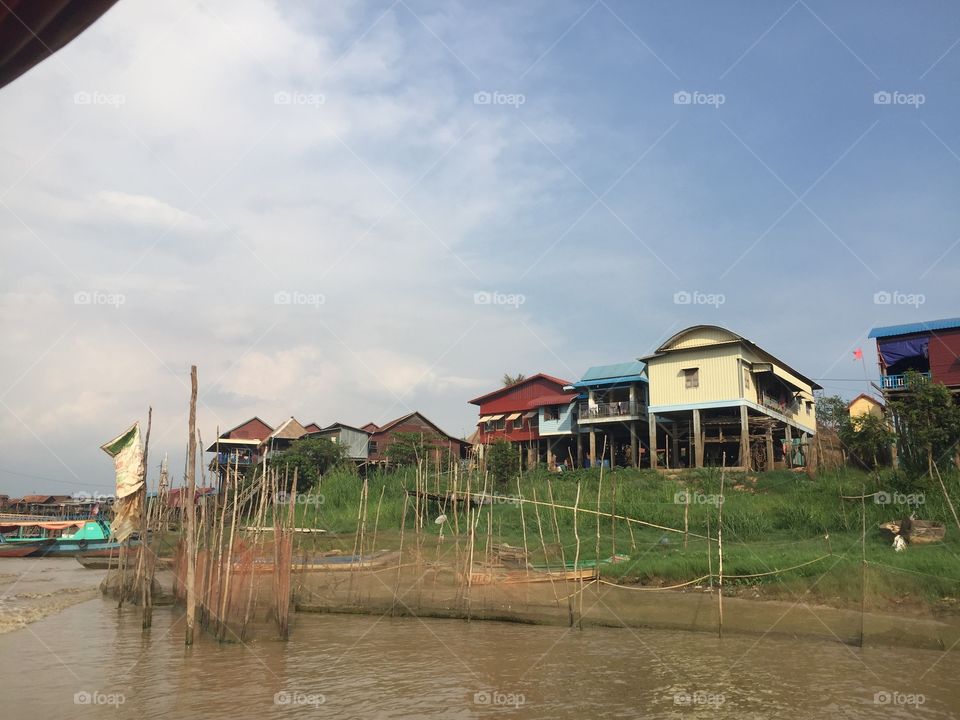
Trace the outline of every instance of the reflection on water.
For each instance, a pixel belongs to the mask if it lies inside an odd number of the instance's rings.
[[[136,609],[117,614],[115,603],[99,598],[67,607],[25,627],[0,635],[0,662],[6,670],[0,689],[0,707],[28,718],[103,718],[418,717],[465,718],[507,713],[508,717],[686,718],[950,718],[960,716],[960,688],[955,680],[960,663],[953,653],[904,649],[855,649],[836,644],[775,638],[725,637],[683,632],[592,628],[583,631],[513,624],[336,615],[296,615],[290,642],[259,641],[243,645],[219,645],[203,635],[192,649],[183,647],[183,626],[179,609],[158,608],[152,630],[143,633]],[[43,561],[12,592],[43,592],[97,585],[101,573],[73,569],[61,561]],[[0,578],[0,593],[7,593],[12,582]]]

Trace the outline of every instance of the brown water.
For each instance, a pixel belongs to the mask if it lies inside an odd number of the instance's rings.
[[[182,615],[178,608],[157,608],[152,629],[143,633],[136,608],[118,613],[113,601],[85,598],[104,573],[84,570],[72,560],[3,560],[0,569],[0,626],[10,630],[0,635],[0,717],[45,718],[299,718],[490,717],[498,713],[514,718],[960,718],[960,653],[911,649],[851,648],[835,642],[805,641],[778,637],[726,636],[680,631],[602,628],[584,630],[490,622],[297,613],[290,642],[258,641],[243,645],[219,645],[202,634],[193,648],[184,648]]]

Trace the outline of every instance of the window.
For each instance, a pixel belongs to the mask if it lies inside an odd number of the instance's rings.
[[[368,454],[376,454],[378,451],[378,445],[377,441],[371,440],[368,443]]]
[[[512,421],[507,421],[506,425],[506,429],[508,432],[512,432],[516,427],[518,422],[522,422],[521,421],[517,421],[511,420]]]
[[[498,420],[494,421],[494,429],[498,431],[505,430],[506,422],[503,418]]]
[[[812,401],[806,401],[805,406],[806,404],[806,414],[811,416],[813,408],[814,404]]]
[[[682,370],[683,376],[684,374],[685,388],[699,388],[699,368],[686,368]]]
[[[545,406],[544,409],[544,421],[554,421],[559,420],[560,412],[560,406]]]

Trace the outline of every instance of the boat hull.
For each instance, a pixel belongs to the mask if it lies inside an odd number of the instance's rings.
[[[52,544],[54,540],[40,540],[33,542],[22,542],[18,543],[4,542],[0,543],[0,557],[27,557],[42,554],[43,550]]]
[[[37,554],[47,557],[69,557],[78,556],[104,558],[117,554],[121,545],[119,542],[101,541],[56,541],[51,545]],[[128,547],[135,547],[140,543],[132,542]]]

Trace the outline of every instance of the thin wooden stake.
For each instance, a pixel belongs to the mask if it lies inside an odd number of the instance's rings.
[[[189,439],[187,464],[187,534],[186,623],[185,645],[193,645],[196,613],[196,526],[195,503],[196,479],[196,413],[197,391],[197,368],[194,364],[191,368],[191,390],[188,431]]]

